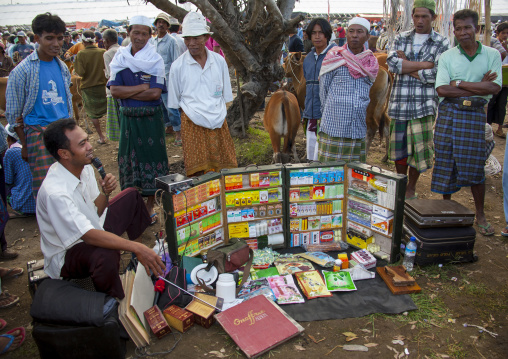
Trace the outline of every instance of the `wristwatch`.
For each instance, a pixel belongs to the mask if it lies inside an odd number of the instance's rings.
[[[462,81],[461,80],[457,80],[456,83],[456,84],[457,89]]]

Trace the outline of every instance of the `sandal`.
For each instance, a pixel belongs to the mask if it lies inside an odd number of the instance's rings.
[[[151,221],[150,225],[153,225],[158,222],[157,221],[158,218],[156,213],[153,213],[150,217],[152,221]]]
[[[0,309],[8,308],[14,305],[19,302],[19,297],[18,297],[7,292],[2,292],[0,295]]]
[[[32,217],[30,216],[35,216],[35,213],[31,214],[33,213],[26,214],[16,210],[12,209],[13,210],[9,211],[9,219],[23,218]]]
[[[104,141],[101,141],[99,138],[97,141],[98,144],[104,145],[107,143],[104,139]]]
[[[506,227],[502,230],[501,231],[501,235],[505,237],[508,237],[508,231],[505,232],[505,230],[508,230],[508,226]]]
[[[178,139],[174,141],[174,145],[177,146],[182,146],[182,140],[180,139]]]
[[[0,260],[9,260],[14,259],[18,257],[18,253],[9,251],[10,250],[5,250],[0,253]]]
[[[0,355],[4,354],[9,351],[12,351],[18,348],[24,343],[26,334],[25,328],[21,327],[17,327],[19,328],[15,328],[3,335],[0,335],[0,337],[4,337],[9,339],[9,342],[0,353]],[[21,340],[17,345],[16,347],[9,350],[11,347],[15,339],[20,336],[21,336]],[[12,333],[15,333],[17,331],[21,332],[16,336]]]
[[[0,278],[5,280],[15,278],[23,274],[24,272],[23,268],[19,268],[9,268],[5,274],[1,276],[0,277]]]
[[[498,131],[494,132],[495,135],[501,138],[506,138],[506,134],[501,130],[500,132]]]
[[[418,193],[415,192],[414,196],[407,198],[406,196],[405,200],[409,200],[418,199]]]
[[[477,223],[478,227],[479,227],[479,231],[482,235],[486,236],[490,236],[494,235],[495,231],[493,227],[490,223],[488,223],[485,225],[481,225]]]

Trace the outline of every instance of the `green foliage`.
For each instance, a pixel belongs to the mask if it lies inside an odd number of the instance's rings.
[[[272,160],[273,152],[269,135],[263,128],[251,126],[246,130],[246,138],[242,139],[234,138],[235,149],[239,167],[245,166],[251,164],[264,165],[271,164]]]

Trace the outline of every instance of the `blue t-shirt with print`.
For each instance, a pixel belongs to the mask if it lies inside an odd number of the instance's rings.
[[[64,82],[60,66],[55,57],[51,62],[40,61],[39,86],[37,98],[33,109],[29,115],[24,119],[24,123],[28,125],[38,125],[45,126],[57,120],[64,118],[69,118],[69,113],[67,105],[67,100]]]
[[[164,77],[160,78],[161,77],[154,76],[141,72],[134,73],[129,69],[127,68],[117,73],[115,79],[112,79],[108,82],[107,87],[114,86],[134,86],[147,83],[152,88],[160,88],[163,94],[167,93],[166,80]],[[127,98],[129,99],[121,99],[120,103],[122,107],[134,107],[153,106],[157,106],[161,104],[162,100],[161,98],[153,101],[143,101]]]
[[[21,59],[25,59],[29,55],[35,50],[34,46],[30,44],[17,44],[15,45],[14,46],[13,53],[17,51],[18,52]]]

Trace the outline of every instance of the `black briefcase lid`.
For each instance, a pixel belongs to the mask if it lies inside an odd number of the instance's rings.
[[[405,206],[411,209],[415,213],[423,217],[474,217],[475,213],[457,202],[453,200],[429,199],[414,199],[412,200],[406,200]]]

